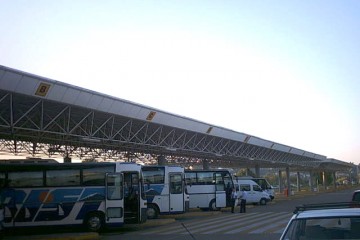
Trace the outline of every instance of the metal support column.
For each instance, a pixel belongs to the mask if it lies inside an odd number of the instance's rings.
[[[313,179],[313,175],[312,171],[309,171],[309,182],[310,192],[314,191],[314,189],[313,182],[314,184]]]
[[[260,167],[257,163],[255,166],[255,171],[256,177],[260,177]]]
[[[301,177],[300,176],[300,172],[297,172],[297,191],[300,192],[301,190],[300,181],[301,183],[300,179]]]
[[[291,194],[291,185],[290,176],[290,172],[289,167],[286,167],[286,181],[287,195]]]
[[[279,192],[282,193],[283,191],[283,187],[284,189],[283,185],[282,176],[282,172],[280,169],[278,172],[279,181],[278,185],[279,183]]]

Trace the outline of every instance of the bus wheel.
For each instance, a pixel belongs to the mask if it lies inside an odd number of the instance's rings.
[[[149,204],[147,207],[147,212],[146,212],[148,220],[149,219],[154,219],[158,218],[159,212],[158,208],[154,205],[153,204]]]
[[[212,211],[219,211],[221,208],[216,207],[216,203],[214,198],[213,201],[212,199],[209,205],[209,209]]]
[[[260,205],[266,205],[267,202],[266,199],[262,198],[260,201]]]
[[[104,218],[101,214],[97,213],[91,213],[85,220],[84,224],[87,229],[88,230],[92,232],[99,232],[104,226]]]

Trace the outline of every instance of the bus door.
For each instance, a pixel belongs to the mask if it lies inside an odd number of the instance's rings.
[[[120,173],[107,173],[106,176],[106,200],[105,204],[106,210],[106,223],[119,223],[119,222],[123,223],[124,221],[124,186],[123,175]]]
[[[220,173],[215,173],[215,192],[216,206],[217,208],[226,207],[226,193],[222,173],[218,172]]]
[[[184,175],[181,173],[170,173],[169,176],[170,181],[169,182],[169,205],[170,207],[169,212],[183,212],[185,209],[184,189],[183,178]]]
[[[140,212],[140,191],[139,172],[123,172],[124,176],[124,189],[125,193],[124,199],[125,221],[125,223],[138,223],[141,221]]]

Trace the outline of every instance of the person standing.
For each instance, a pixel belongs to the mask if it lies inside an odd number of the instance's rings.
[[[245,188],[242,188],[241,200],[240,205],[240,213],[245,213],[246,211],[246,205],[247,191],[246,193]]]
[[[234,209],[236,204],[237,194],[236,189],[234,188],[232,188],[231,197],[231,213],[234,213]]]
[[[230,186],[230,182],[228,182],[226,188],[226,204],[227,206],[231,206],[231,201],[232,187]]]

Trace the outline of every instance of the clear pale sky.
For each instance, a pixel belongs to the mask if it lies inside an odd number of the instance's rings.
[[[131,0],[127,1],[57,0],[0,0],[0,64],[9,67],[57,80],[226,128],[347,162],[360,163],[360,0],[265,0],[171,1]]]

